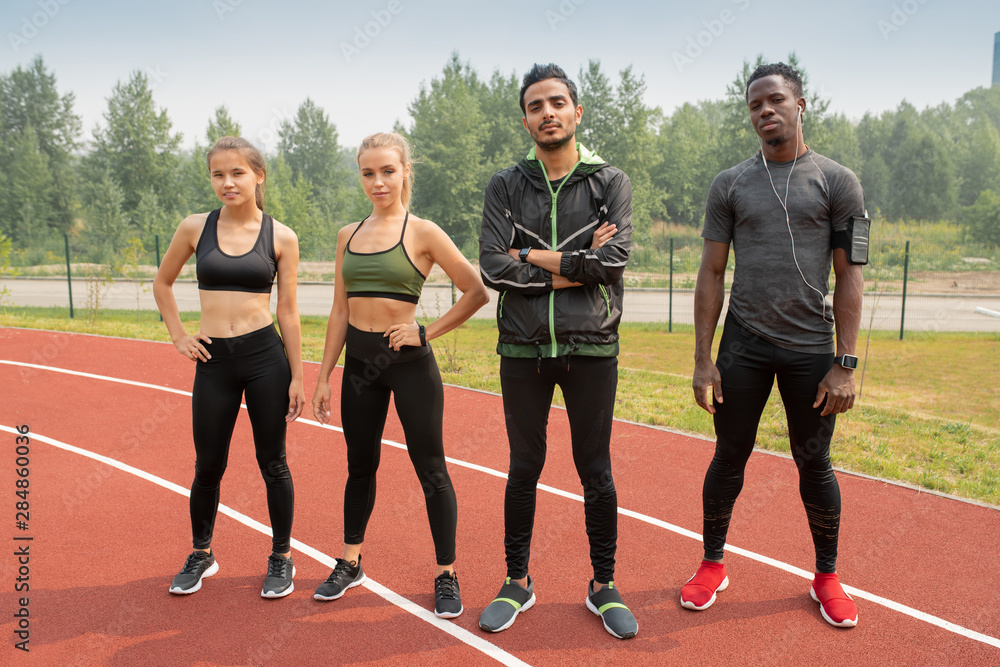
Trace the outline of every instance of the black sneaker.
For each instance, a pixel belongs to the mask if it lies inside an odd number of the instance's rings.
[[[203,579],[211,576],[218,572],[219,566],[215,559],[214,551],[209,553],[203,551],[195,550],[188,557],[181,571],[175,576],[169,589],[170,593],[181,595],[190,594],[198,591],[201,587]]]
[[[261,596],[267,598],[280,598],[288,595],[294,591],[293,578],[295,574],[295,568],[292,558],[273,553],[268,558],[268,569]]]
[[[457,576],[454,572],[445,572],[435,578],[435,616],[442,618],[455,618],[462,614],[463,608]]]
[[[318,587],[313,596],[316,600],[328,601],[340,598],[348,589],[362,584],[366,579],[366,577],[360,563],[361,557],[359,554],[357,562],[337,558],[335,568],[325,582]]]

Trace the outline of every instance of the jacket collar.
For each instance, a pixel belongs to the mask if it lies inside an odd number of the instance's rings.
[[[576,142],[576,147],[581,164],[598,165],[606,162],[594,152],[589,150],[581,142]],[[533,144],[529,152],[525,158],[526,161],[536,163],[536,167],[540,162],[537,157],[537,145]]]
[[[575,143],[580,160],[576,167],[569,175],[567,184],[581,179],[607,165],[605,161],[594,152],[588,149],[580,142]],[[520,171],[537,187],[543,190],[548,190],[545,173],[541,162],[537,157],[537,146],[533,144],[527,155],[519,164]]]

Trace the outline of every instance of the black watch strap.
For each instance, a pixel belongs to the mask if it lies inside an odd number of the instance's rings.
[[[527,262],[527,256],[531,249],[529,246],[520,250],[518,256],[521,262]]]

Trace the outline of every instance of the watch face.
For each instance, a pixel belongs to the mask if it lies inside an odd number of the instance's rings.
[[[846,368],[852,369],[856,369],[858,365],[858,359],[856,356],[848,355],[844,355],[841,359],[841,365]]]

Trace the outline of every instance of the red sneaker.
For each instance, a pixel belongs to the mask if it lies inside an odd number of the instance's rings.
[[[680,599],[682,607],[698,611],[706,609],[716,601],[716,593],[726,589],[729,583],[724,564],[707,561],[703,560],[697,571],[682,588]]]
[[[810,591],[811,598],[819,603],[822,616],[829,623],[837,627],[853,627],[857,625],[858,614],[857,607],[853,600],[843,589],[836,573],[816,573]]]

